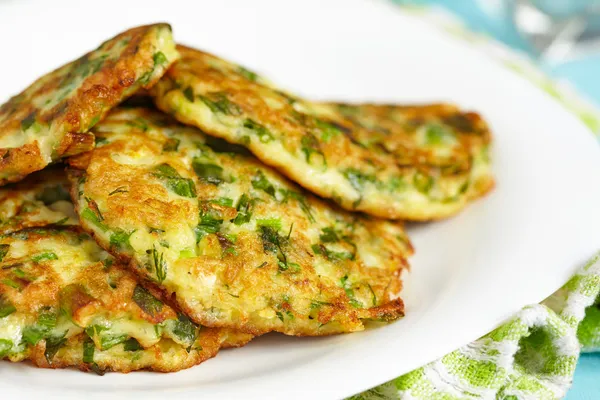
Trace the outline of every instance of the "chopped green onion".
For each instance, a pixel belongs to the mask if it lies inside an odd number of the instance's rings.
[[[0,262],[2,261],[8,252],[10,248],[10,245],[8,244],[0,244]]]
[[[272,183],[269,181],[261,170],[258,170],[256,175],[254,175],[251,179],[252,186],[256,189],[262,190],[266,193],[275,198],[275,189]]]
[[[146,313],[154,317],[161,312],[164,306],[162,302],[155,297],[147,290],[143,286],[137,285],[134,290],[132,298],[137,305]]]
[[[124,343],[124,350],[127,351],[132,352],[136,351],[141,350],[143,349],[139,342],[134,338],[128,338]]]
[[[16,311],[16,307],[12,304],[12,302],[3,296],[0,296],[0,318],[3,318],[15,312]]]
[[[10,352],[13,346],[13,342],[11,340],[5,339],[0,339],[0,358],[7,356]]]
[[[251,119],[246,119],[243,124],[243,127],[251,131],[258,136],[259,140],[263,143],[267,143],[275,139],[271,132],[267,128]]]
[[[65,333],[61,336],[53,336],[46,338],[46,345],[44,354],[46,359],[49,364],[52,364],[53,359],[56,354],[60,349],[66,342]]]
[[[53,252],[45,252],[33,256],[32,255],[31,260],[36,263],[39,263],[43,261],[54,260],[58,260],[58,256]]]
[[[195,172],[198,177],[202,182],[211,184],[218,185],[224,181],[222,174],[223,174],[223,168],[219,165],[208,163],[202,163],[199,159],[195,158],[192,165]]]

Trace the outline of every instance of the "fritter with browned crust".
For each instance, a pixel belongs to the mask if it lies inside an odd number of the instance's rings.
[[[0,228],[0,357],[15,361],[28,359],[38,366],[51,368],[76,367],[83,370],[127,372],[140,369],[168,372],[188,368],[216,355],[220,347],[240,346],[248,342],[252,336],[227,330],[201,327],[156,298],[154,292],[139,285],[134,274],[119,264],[76,225],[66,226],[56,225],[75,223],[68,210],[70,203],[64,199],[66,180],[63,172],[55,170],[34,174],[25,181],[0,189],[0,210],[4,215],[11,209],[19,209]]]
[[[94,145],[94,136],[88,132],[104,116],[107,111],[140,88],[149,88],[162,76],[167,68],[179,57],[172,38],[170,25],[156,24],[130,29],[105,42],[95,50],[64,66],[40,78],[19,94],[0,106],[0,185],[16,181],[64,157],[90,150]]]
[[[51,225],[78,225],[78,217],[74,212],[69,193],[70,187],[63,170],[65,166],[56,166],[33,174],[23,181],[0,188],[0,234],[8,234],[25,228],[40,227]]]
[[[362,330],[365,320],[395,320],[403,315],[403,305],[397,294],[401,287],[400,275],[412,250],[401,224],[348,213],[309,194],[251,156],[242,148],[209,136],[194,128],[181,125],[155,110],[134,109],[115,109],[93,130],[99,141],[95,150],[70,159],[69,176],[73,183],[72,195],[83,227],[93,234],[100,245],[124,262],[128,262],[147,283],[159,286],[167,299],[173,298],[192,320],[206,326],[232,328],[255,334],[276,331],[292,335],[321,335]]]
[[[413,107],[363,106],[316,104],[284,92],[253,72],[209,54],[182,46],[177,46],[182,57],[150,91],[158,107],[183,122],[200,128],[209,134],[246,147],[261,160],[318,195],[334,200],[346,209],[392,219],[427,220],[446,217],[459,211],[472,199],[486,192],[493,184],[487,154],[490,137],[489,129],[483,120],[474,113],[465,113],[452,106]]]

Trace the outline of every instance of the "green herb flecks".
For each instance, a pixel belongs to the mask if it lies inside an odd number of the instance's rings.
[[[81,217],[96,226],[103,231],[105,231],[109,228],[102,222],[104,218],[98,207],[97,203],[91,198],[86,197],[84,198],[87,203],[88,207],[84,208],[81,214]]]
[[[13,346],[13,342],[11,340],[5,339],[0,339],[0,358],[2,358],[10,354],[11,351]]]
[[[134,290],[132,298],[137,305],[146,313],[153,317],[160,313],[164,306],[162,302],[155,297],[146,289],[142,285],[137,285]]]
[[[104,137],[98,136],[96,133],[95,140],[95,145],[96,147],[100,147],[100,146],[105,144],[108,143],[108,139]]]
[[[83,357],[82,362],[90,364],[94,362],[95,344],[93,340],[89,337],[83,342]]]
[[[109,331],[111,329],[100,325],[93,325],[85,329],[86,334],[91,338],[97,338],[96,342],[99,341],[101,350],[107,350],[113,347],[126,341],[130,337],[126,334],[115,334]]]
[[[43,311],[38,317],[36,324],[30,326],[24,327],[22,335],[22,340],[26,343],[33,346],[37,344],[41,340],[47,337],[53,328],[56,327],[57,314],[49,311]]]
[[[322,229],[322,233],[320,234],[320,238],[321,242],[326,243],[337,242],[340,240],[334,228],[332,227],[327,227]]]
[[[358,199],[353,203],[353,207],[358,206],[362,200],[363,196],[363,192],[367,184],[376,184],[377,180],[374,175],[366,174],[359,170],[354,168],[347,168],[343,173],[346,178],[350,184],[360,195]]]
[[[66,332],[62,335],[58,336],[53,336],[46,338],[46,343],[45,350],[44,354],[46,359],[49,364],[52,364],[53,359],[57,352],[63,347],[67,340],[65,336]]]
[[[233,205],[233,199],[226,197],[221,197],[216,199],[210,200],[210,203],[218,205],[225,207],[232,207]]]
[[[8,253],[10,249],[10,245],[8,244],[0,244],[0,263]]]
[[[143,349],[143,348],[138,341],[134,338],[128,338],[123,344],[124,351],[133,352],[138,351]]]
[[[87,130],[91,130],[100,120],[100,116],[99,115],[95,115],[97,116],[94,116],[88,125]]]
[[[321,148],[320,142],[318,140],[314,135],[310,133],[306,133],[301,140],[301,149],[305,156],[307,163],[311,164],[311,155],[315,154],[319,155],[322,159],[323,165],[327,166],[327,161],[325,156]]]
[[[58,256],[53,252],[50,251],[42,253],[32,256],[31,259],[34,263],[40,263],[44,261],[57,260],[58,260]]]
[[[254,72],[247,69],[241,66],[239,66],[237,70],[239,74],[243,76],[246,79],[250,81],[254,82],[258,79],[258,75]]]
[[[121,334],[119,335],[105,335],[101,336],[101,348],[102,350],[106,350],[111,348],[126,341],[127,340],[129,336],[126,334]]]
[[[201,100],[212,112],[216,114],[231,115],[240,115],[242,111],[238,105],[230,101],[224,93],[217,92],[213,93],[210,93],[205,96],[199,95],[194,96]]]
[[[224,256],[231,254],[237,257],[237,251],[234,246],[237,239],[237,235],[225,234],[218,232],[216,234]]]
[[[440,145],[453,140],[452,132],[445,127],[439,124],[430,124],[425,127],[425,141],[427,145],[431,145],[433,146]]]
[[[176,138],[168,138],[163,145],[162,150],[164,152],[170,152],[177,151],[180,144],[180,140]]]
[[[159,283],[162,283],[166,278],[168,266],[166,261],[164,258],[164,253],[157,250],[156,247],[153,247],[152,252],[152,256],[154,269],[156,277]]]
[[[210,163],[205,163],[201,162],[199,158],[194,158],[192,165],[194,170],[200,181],[204,183],[208,183],[218,185],[224,181],[223,174],[223,168],[218,165]]]
[[[259,140],[263,143],[267,143],[275,139],[271,132],[264,126],[258,123],[251,119],[246,119],[243,124],[243,127],[249,130],[254,134],[258,136]]]
[[[22,286],[20,283],[15,281],[11,279],[3,279],[0,283],[18,290],[21,291],[23,287]]]
[[[196,197],[196,189],[194,183],[191,179],[183,178],[171,165],[164,163],[158,166],[154,169],[153,176],[161,179],[168,189],[183,197],[192,198]]]
[[[148,122],[144,119],[140,117],[138,117],[133,120],[129,121],[126,122],[126,125],[137,129],[143,132],[148,132],[149,128]]]
[[[405,179],[401,176],[392,176],[387,183],[387,186],[391,192],[397,192],[404,191],[407,187],[408,186],[404,180]]]
[[[160,65],[164,64],[168,61],[164,53],[160,52],[155,53],[153,56],[154,65]]]
[[[195,98],[195,95],[192,87],[188,86],[183,91],[184,97],[190,102],[194,102]]]
[[[324,142],[328,142],[334,137],[340,134],[341,132],[340,128],[336,125],[320,119],[315,119],[315,124],[320,132],[321,134],[321,138]]]
[[[371,285],[369,284],[367,284],[368,287],[371,293],[372,302],[372,306],[376,306],[377,304],[377,297]]]
[[[279,237],[277,230],[272,227],[268,226],[259,226],[264,251],[269,252],[276,252],[280,246]]]
[[[337,262],[348,260],[354,260],[355,256],[353,253],[345,251],[339,251],[341,252],[331,250],[321,244],[319,245],[316,244],[311,246],[312,249],[315,254],[323,256],[330,261]]]
[[[127,232],[118,228],[113,231],[110,237],[110,249],[131,249],[131,245],[129,241],[130,237],[136,231],[134,230]]]
[[[162,66],[164,64],[168,61],[166,57],[163,53],[159,51],[153,55],[153,64],[154,62],[153,68],[149,71],[145,72],[138,80],[142,85],[145,85],[149,83],[151,78],[153,77],[155,71],[158,66]]]
[[[271,182],[269,181],[261,170],[258,170],[256,175],[254,175],[251,179],[252,186],[256,189],[261,190],[268,194],[274,198],[276,193],[275,188]]]
[[[21,121],[21,130],[25,132],[26,131],[32,127],[36,121],[36,114],[37,113],[33,112],[26,117],[22,120]]]
[[[33,282],[36,278],[33,276],[27,273],[20,268],[14,268],[12,272],[17,278],[26,282]]]
[[[269,218],[265,219],[257,219],[256,223],[258,226],[269,227],[275,230],[275,231],[279,231],[281,229],[282,225],[281,219],[277,218]]]
[[[279,234],[277,227],[275,223],[271,223],[270,225],[260,225],[258,226],[263,244],[263,248],[265,252],[276,253],[278,268],[281,273],[286,271],[293,272],[298,272],[300,269],[300,265],[289,261],[286,253],[284,249],[289,243],[290,238],[289,235],[286,237]],[[290,229],[290,235],[291,233],[291,227]]]
[[[195,229],[197,244],[204,236],[218,232],[223,222],[223,218],[219,214],[217,211],[212,208],[201,207],[199,218],[200,222]]]
[[[420,172],[416,172],[413,177],[413,183],[417,190],[422,193],[427,195],[434,185],[434,181],[433,177],[424,174]]]
[[[354,189],[360,193],[364,190],[364,187],[369,183],[373,183],[377,181],[374,175],[366,174],[359,170],[354,168],[349,168],[344,171],[344,175]]]
[[[180,259],[192,258],[196,256],[196,252],[192,249],[184,249],[180,251],[179,256]]]
[[[251,152],[245,147],[241,145],[235,144],[230,143],[223,139],[210,136],[206,136],[205,139],[204,145],[214,152],[219,153],[226,153],[232,155],[240,154],[245,155],[251,155]]]
[[[355,298],[355,296],[353,288],[351,283],[349,280],[347,275],[343,276],[340,281],[341,285],[349,299],[352,306],[356,308],[362,308],[364,307],[362,303]]]
[[[9,300],[3,296],[0,296],[0,319],[8,316],[16,311],[16,308]]]
[[[234,225],[242,225],[249,222],[251,220],[253,207],[257,200],[258,199],[251,199],[244,193],[240,198],[236,206],[237,214],[233,221]]]
[[[188,317],[180,313],[177,320],[172,320],[171,324],[171,329],[174,335],[182,342],[189,346],[193,345],[196,340],[197,336],[197,325],[192,322]]]
[[[324,306],[331,306],[332,304],[333,303],[316,300],[312,300],[310,305],[311,309],[318,309]]]

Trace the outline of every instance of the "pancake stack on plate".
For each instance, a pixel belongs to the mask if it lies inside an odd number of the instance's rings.
[[[404,316],[401,275],[413,250],[400,220],[435,220],[453,215],[494,186],[487,154],[491,138],[487,124],[477,115],[447,104],[413,106],[374,104],[316,103],[290,94],[248,69],[195,49],[175,45],[167,23],[132,28],[103,43],[97,49],[43,77],[0,107],[0,324],[0,357],[14,362],[28,360],[40,367],[126,372],[142,369],[169,372],[188,368],[216,355],[220,348],[244,346],[255,336],[273,331],[296,336],[318,336],[367,330],[371,321],[392,322]]]

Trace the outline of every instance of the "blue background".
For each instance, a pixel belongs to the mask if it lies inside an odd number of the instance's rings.
[[[483,9],[480,2],[473,0],[395,0],[399,3],[414,4],[435,4],[453,12],[460,17],[471,30],[488,34],[516,49],[527,52],[533,55],[532,49],[524,39],[520,37],[514,28],[509,18],[501,13],[494,15]],[[600,107],[600,50],[598,53],[584,58],[558,65],[550,65],[540,64],[543,70],[557,79],[569,81],[581,93]],[[593,400],[600,399],[600,353],[582,355],[579,361],[575,375],[573,386],[565,400]]]

